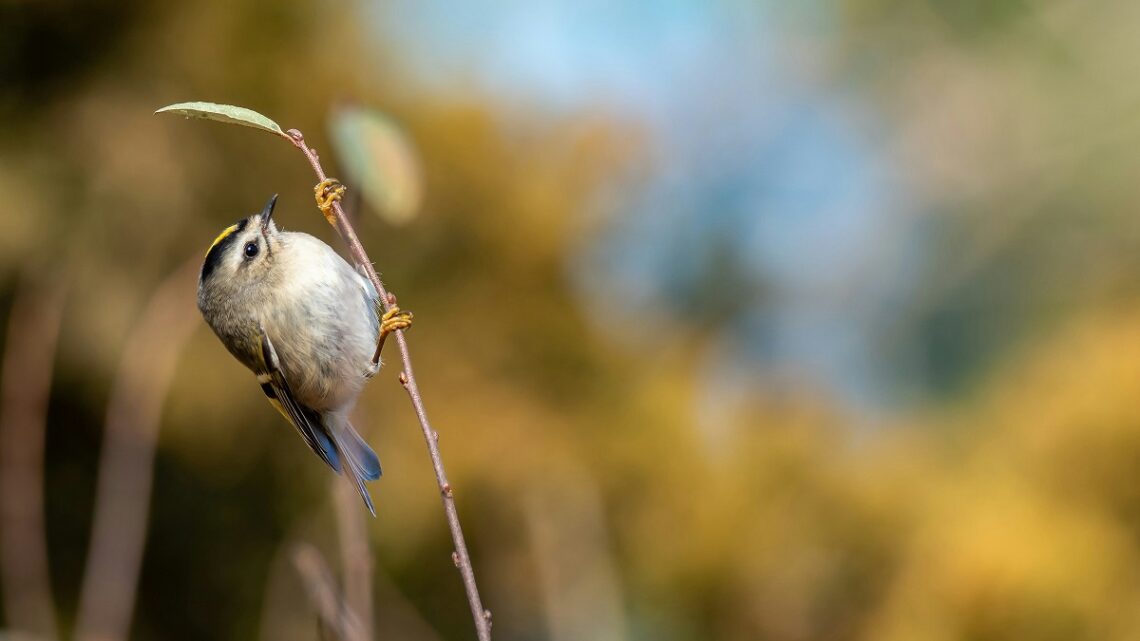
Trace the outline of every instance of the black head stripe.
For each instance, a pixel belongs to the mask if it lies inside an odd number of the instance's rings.
[[[204,282],[215,270],[221,263],[224,255],[246,228],[249,222],[249,218],[245,218],[238,222],[232,229],[232,231],[224,232],[215,242],[208,252],[204,260],[200,277],[200,281]]]

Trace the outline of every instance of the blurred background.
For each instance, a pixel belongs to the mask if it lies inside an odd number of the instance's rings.
[[[418,319],[408,338],[427,409],[436,428],[496,640],[1047,640],[1140,638],[1140,400],[1140,116],[1138,4],[1118,1],[926,0],[487,3],[282,1],[174,3],[0,1],[0,231],[0,566],[4,638],[75,638],[155,640],[327,638],[292,554],[306,545],[342,576],[333,480],[204,325],[194,306],[195,271],[216,232],[279,193],[278,223],[340,245],[311,200],[315,178],[301,154],[280,139],[249,129],[151,114],[165,104],[199,99],[248,106],[306,134],[330,173],[347,181],[362,240],[389,287]],[[354,419],[381,456],[386,475],[371,486],[379,517],[367,520],[376,639],[474,639],[430,464],[390,346],[388,365],[367,389]]]

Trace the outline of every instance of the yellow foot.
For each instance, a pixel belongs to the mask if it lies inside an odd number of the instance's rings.
[[[317,184],[314,190],[316,202],[318,207],[330,225],[336,227],[336,220],[332,209],[335,202],[341,199],[347,188],[335,178],[329,178]]]
[[[413,316],[411,312],[403,311],[394,305],[389,311],[385,312],[381,318],[380,329],[377,346],[373,359],[373,364],[378,366],[382,350],[387,336],[394,331],[408,329],[412,324]]]
[[[396,330],[408,329],[412,325],[413,315],[411,312],[403,311],[397,306],[393,306],[389,311],[385,312],[381,318],[381,322],[380,333],[382,337]]]

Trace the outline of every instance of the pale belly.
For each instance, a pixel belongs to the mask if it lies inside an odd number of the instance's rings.
[[[349,409],[364,385],[376,344],[376,334],[367,301],[359,290],[346,292],[328,288],[312,288],[283,305],[275,306],[263,322],[276,348],[284,375],[298,401],[308,407],[323,411]]]

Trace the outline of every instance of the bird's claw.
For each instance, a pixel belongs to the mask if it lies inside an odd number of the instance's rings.
[[[314,191],[316,202],[318,207],[330,225],[336,227],[336,220],[332,209],[335,202],[341,199],[346,191],[346,187],[335,178],[327,178],[316,185]]]
[[[413,317],[411,312],[402,310],[396,306],[392,306],[391,309],[384,313],[381,318],[380,335],[384,336],[394,331],[411,328]]]
[[[379,368],[381,353],[387,336],[395,331],[409,329],[412,324],[413,314],[394,305],[381,316],[381,320],[376,349],[371,365],[374,370],[366,374],[367,378],[373,376]]]

